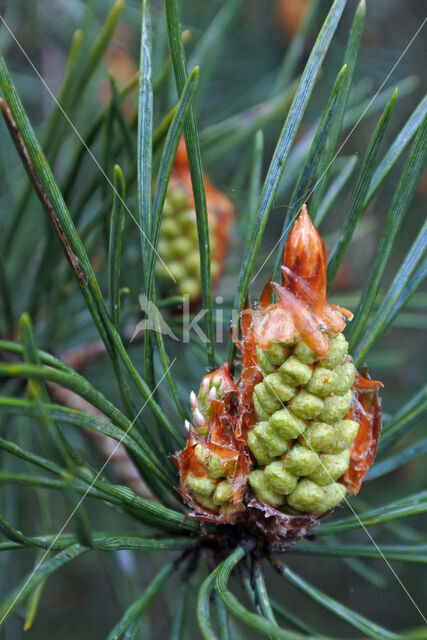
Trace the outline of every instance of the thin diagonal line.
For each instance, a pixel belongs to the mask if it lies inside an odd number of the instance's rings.
[[[427,619],[402,581],[380,548],[375,541],[367,528],[361,520],[356,512],[348,500],[345,497],[344,499],[347,505],[350,509],[369,538],[372,543],[375,547],[390,570],[409,599],[422,618],[427,625]]]
[[[342,150],[360,123],[364,116],[375,100],[379,93],[403,58],[410,47],[421,31],[427,20],[427,16],[421,24],[393,66],[380,86],[349,133],[346,137],[326,168],[312,188],[300,201],[302,203],[311,196]],[[253,283],[273,253],[282,241],[292,223],[289,223],[277,242],[275,244],[251,281]],[[282,206],[293,207],[297,203],[292,203],[289,205],[279,205]]]
[[[176,283],[176,280],[159,254],[148,238],[135,217],[115,187],[113,183],[97,159],[80,134],[68,115],[63,108],[40,73],[23,47],[18,40],[4,19],[0,14],[0,19],[30,65],[67,121],[104,177],[115,194],[132,219],[135,223],[147,242],[157,255],[157,257],[166,269],[172,280]]]
[[[364,524],[348,500],[346,496],[342,499],[350,509],[369,538],[396,579],[423,620],[427,624],[427,620],[423,613],[401,580],[384,554],[381,550]],[[329,477],[331,482],[335,482],[322,460],[321,456],[318,456],[323,469]],[[304,443],[313,453],[318,454],[313,448],[310,442],[306,438],[302,432],[301,436],[304,438]],[[268,391],[273,393],[282,406],[286,406],[280,399],[276,391],[270,387]],[[264,378],[264,373],[257,363],[256,367]]]
[[[70,521],[73,517],[92,488],[112,458],[145,407],[175,362],[177,358],[175,357],[158,382],[126,430],[96,475],[74,509],[69,516],[60,530],[54,538],[49,547],[45,552],[33,570],[16,596],[13,601],[0,620],[0,627],[19,598],[21,594],[44,560]]]

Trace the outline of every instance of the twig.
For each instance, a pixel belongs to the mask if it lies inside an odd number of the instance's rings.
[[[39,180],[33,164],[11,113],[4,101],[0,97],[0,103],[3,117],[29,177],[32,182],[42,204],[49,216],[55,228],[67,258],[80,283],[84,286],[87,284],[87,277],[78,259],[67,240],[59,220],[50,201]],[[124,446],[118,446],[114,440],[104,434],[88,430],[90,437],[97,442],[98,447],[106,458],[110,460],[118,475],[120,482],[132,488],[138,495],[155,501],[155,497],[143,481]],[[71,350],[67,353],[63,354],[61,359],[75,370],[105,354],[106,350],[104,345],[100,340],[91,344]],[[72,391],[61,387],[52,383],[48,383],[49,389],[58,402],[71,408],[82,410],[93,415],[104,416],[93,406]]]
[[[39,180],[35,169],[16,124],[10,111],[4,101],[0,97],[0,103],[3,117],[29,177],[32,182],[40,200],[43,206],[47,212],[55,228],[67,258],[80,283],[84,286],[87,284],[87,277],[78,259],[74,253],[66,238],[59,220],[48,197]]]

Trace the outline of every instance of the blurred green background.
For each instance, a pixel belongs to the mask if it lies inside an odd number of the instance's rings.
[[[162,561],[162,554],[149,558],[122,551],[114,556],[93,552],[49,579],[34,627],[24,634],[17,615],[0,634],[6,640],[54,638],[60,640],[105,638],[134,589],[126,575],[136,577],[136,583],[144,586]],[[279,17],[279,4],[300,5],[296,0],[280,3],[275,0],[245,0],[229,30],[202,99],[197,104],[198,122],[201,130],[271,98],[272,86],[292,32],[291,24],[284,27]],[[98,33],[112,2],[101,0],[12,0],[1,2],[1,14],[54,95],[58,93],[72,36],[76,28],[83,28],[88,44]],[[363,563],[364,576],[340,559],[293,556],[288,560],[301,574],[345,604],[393,630],[420,625],[421,619],[386,562]],[[406,309],[369,355],[368,362],[373,377],[384,381],[383,409],[393,415],[425,380],[426,289],[419,289]],[[379,88],[425,18],[425,4],[416,0],[368,0],[364,33],[356,71],[354,104],[360,104]],[[367,276],[402,164],[401,158],[363,216],[332,295],[334,300],[353,309]],[[83,96],[74,123],[79,132],[88,127],[108,96],[107,69],[112,68],[118,80],[129,79],[138,66],[140,2],[127,0],[121,21],[102,64]],[[388,79],[383,90],[400,87],[400,96],[383,147],[388,147],[425,92],[426,31],[420,33]],[[214,184],[230,196],[238,212],[244,208],[247,195],[247,168],[253,145],[253,135],[232,148],[201,148],[206,170]],[[4,25],[0,30],[0,45],[37,133],[41,132],[52,107],[52,98]],[[22,312],[28,307],[27,291],[45,232],[44,212],[33,198],[6,267],[11,272],[21,268],[18,285],[22,290]],[[342,59],[356,2],[350,0],[336,34],[299,134],[301,139],[323,110]],[[94,335],[84,314],[69,317],[63,307],[58,315],[52,308],[48,332],[44,316],[40,317],[39,346],[56,352],[88,341]],[[0,234],[5,233],[25,177],[4,126],[0,127]],[[427,477],[425,459],[418,458],[371,486],[367,481],[359,499],[373,506],[398,497],[403,476],[407,492],[423,489]],[[277,581],[271,590],[309,622],[318,622],[324,632],[339,637],[361,637],[356,632],[299,596],[295,590]],[[427,175],[425,171],[387,268],[385,283],[390,282],[424,220]],[[181,0],[182,27],[192,31],[187,51],[190,56],[205,30],[224,3],[217,0]],[[279,236],[296,176],[285,174],[258,258],[260,267]],[[171,582],[156,599],[142,637],[168,637],[171,623],[165,601],[174,601],[177,583]],[[5,594],[31,566],[31,555],[26,551],[8,558],[0,556],[0,593]],[[242,237],[236,224],[226,272],[216,293],[227,300],[233,297],[242,249]],[[391,563],[417,604],[426,600],[425,572],[421,565]],[[10,513],[24,516],[28,524],[26,533],[31,533],[32,518],[40,509],[36,494],[31,501],[28,493],[1,491]],[[343,154],[363,155],[379,114],[373,103],[372,115],[363,119],[346,142]],[[321,232],[330,248],[351,196],[354,175],[322,224]],[[184,389],[196,388],[204,368],[176,346],[179,360],[175,374]],[[138,296],[138,257],[135,233],[134,246],[128,247],[126,285],[130,288],[127,311],[134,318]],[[155,63],[158,71],[167,55],[162,4],[153,0]],[[112,378],[98,361],[83,372],[111,397],[117,397]],[[266,169],[285,116],[284,111],[264,127]],[[68,124],[55,167],[56,176],[63,176],[76,139]],[[154,105],[157,123],[175,100],[172,76]],[[97,526],[129,530],[129,521],[117,515],[113,522],[106,520],[105,512],[88,502],[89,515],[96,511]],[[301,69],[330,2],[322,1],[299,64]],[[70,197],[77,199],[88,175],[98,171],[89,157]],[[274,256],[265,265],[252,288],[254,297],[271,274]],[[408,445],[422,432],[424,424],[418,421],[399,446]],[[387,540],[387,529],[372,528],[369,532],[379,545]],[[88,220],[103,199],[99,194],[90,201],[84,213]],[[53,498],[59,525],[65,518],[62,500]],[[366,533],[357,531],[342,537],[349,541],[365,542]],[[413,520],[400,525],[402,535],[411,541]],[[100,247],[92,240],[91,257],[96,261]],[[127,204],[134,210],[136,197],[132,191]],[[136,361],[142,361],[141,348],[133,348]],[[118,578],[117,564],[121,564],[125,577]],[[99,158],[103,149],[95,146],[94,153]],[[192,638],[200,637],[195,625]],[[245,127],[244,117],[235,125]],[[219,345],[220,356],[228,347]]]

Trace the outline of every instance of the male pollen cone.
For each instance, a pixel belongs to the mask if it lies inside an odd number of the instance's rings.
[[[189,429],[188,447],[175,458],[181,473],[181,492],[197,517],[218,522],[236,522],[286,546],[305,534],[348,495],[357,493],[375,457],[381,425],[381,411],[378,393],[380,382],[370,380],[366,370],[361,374],[356,371],[343,331],[352,314],[346,309],[329,303],[326,298],[327,273],[325,247],[304,205],[284,247],[281,285],[274,283],[264,288],[257,305],[243,309],[241,316],[241,340],[236,342],[241,354],[241,371],[239,379],[234,383],[227,364],[203,378],[199,392],[190,396],[195,428]],[[277,302],[273,302],[273,289],[277,295]]]
[[[159,277],[170,283],[172,274],[176,282],[176,288],[179,294],[188,295],[191,301],[198,302],[201,297],[201,273],[197,221],[189,163],[184,138],[180,139],[165,200],[158,249],[162,262],[158,262],[156,270]],[[213,186],[208,177],[204,173],[204,180],[209,231],[212,286],[216,285],[224,269],[234,214],[232,203],[224,194]]]

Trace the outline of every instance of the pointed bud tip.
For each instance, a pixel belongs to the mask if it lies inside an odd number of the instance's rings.
[[[309,215],[308,209],[306,204],[304,204],[298,217],[291,230],[284,248],[283,257],[283,266],[288,268],[294,275],[309,279],[314,278],[313,286],[326,287],[326,256],[324,244],[318,232]]]
[[[73,43],[76,44],[80,44],[83,38],[83,30],[79,28],[79,29],[76,30],[73,35]]]
[[[208,399],[210,402],[215,399],[216,399],[217,395],[217,391],[215,387],[212,387],[209,392],[208,395]]]
[[[196,395],[194,391],[191,391],[190,396],[190,404],[192,408],[194,408],[198,406],[198,400]]]
[[[19,320],[20,327],[26,327],[24,328],[31,327],[32,327],[30,316],[27,312],[23,312],[20,317]]]
[[[194,422],[197,428],[205,427],[206,423],[206,419],[198,408],[196,408],[195,407],[193,416]]]

